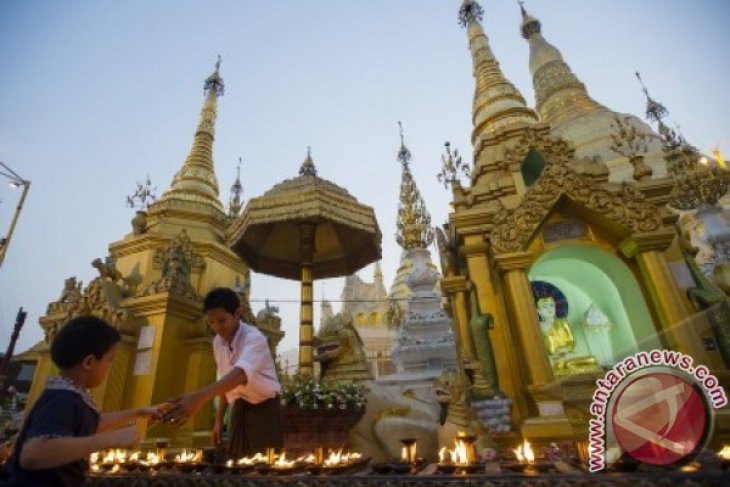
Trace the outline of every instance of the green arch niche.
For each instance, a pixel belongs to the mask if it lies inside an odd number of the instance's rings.
[[[543,158],[537,150],[533,148],[531,148],[521,165],[521,172],[525,186],[530,187],[540,176],[546,164]]]
[[[592,335],[584,330],[582,324],[582,317],[592,302],[608,317],[612,324],[609,334],[614,363],[641,350],[649,350],[660,347],[652,317],[646,304],[640,287],[634,275],[625,263],[617,257],[602,249],[588,245],[572,244],[559,247],[543,254],[531,268],[528,275],[530,280],[543,280],[558,286],[566,296],[569,306],[568,320],[576,340],[575,355],[590,354]]]

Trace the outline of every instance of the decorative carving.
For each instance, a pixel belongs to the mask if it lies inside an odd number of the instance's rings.
[[[145,296],[166,292],[177,294],[192,300],[199,300],[200,296],[190,283],[192,273],[201,271],[204,267],[205,263],[196,250],[184,228],[179,235],[172,241],[166,249],[158,249],[154,258],[155,268],[161,269],[161,277],[152,283],[139,294]]]
[[[453,154],[450,148],[450,143],[445,141],[446,154],[442,155],[442,167],[441,172],[437,174],[437,179],[448,189],[449,185],[453,188],[457,186],[461,186],[461,180],[462,176],[468,180],[471,176],[471,170],[469,164],[463,162],[458,149],[454,149]]]
[[[515,170],[515,168],[519,168],[531,149],[537,150],[545,160],[546,162],[554,164],[566,164],[574,159],[575,149],[568,142],[561,138],[546,136],[543,132],[530,128],[523,131],[522,135],[518,141],[504,150],[503,165],[504,169],[509,170]]]
[[[65,285],[60,300],[49,305],[46,316],[41,318],[41,325],[45,333],[45,341],[50,344],[55,335],[68,320],[81,315],[92,315],[103,319],[120,330],[126,327],[129,316],[129,311],[119,308],[119,300],[121,296],[121,288],[114,282],[104,278],[98,277],[91,281],[85,289],[81,291],[81,282],[77,283],[75,276],[65,280]]]
[[[596,183],[582,176],[566,163],[551,160],[536,183],[528,190],[518,207],[512,210],[503,209],[498,212],[490,236],[491,243],[497,252],[515,252],[526,248],[533,236],[554,206],[563,196],[584,207],[624,226],[634,232],[651,232],[659,229],[663,226],[661,214],[658,208],[647,201],[643,194],[631,184]]]
[[[710,166],[706,158],[702,158],[698,150],[684,139],[679,132],[668,127],[663,120],[670,112],[660,103],[651,98],[638,72],[635,72],[647,100],[646,117],[651,121],[657,123],[668,171],[675,180],[676,184],[668,204],[672,207],[681,210],[688,210],[714,206],[730,187],[730,171],[714,166]]]
[[[634,166],[633,179],[638,180],[643,180],[651,178],[653,172],[651,168],[645,163],[643,154],[647,152],[648,146],[648,135],[638,129],[636,125],[630,123],[630,117],[621,117],[615,113],[615,127],[618,132],[610,134],[614,144],[609,149],[621,156],[629,159],[630,163]]]

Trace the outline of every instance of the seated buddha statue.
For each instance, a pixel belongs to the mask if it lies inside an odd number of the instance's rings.
[[[553,361],[555,370],[558,375],[562,375],[590,371],[601,370],[596,358],[590,355],[571,356],[575,347],[575,338],[567,319],[556,316],[556,306],[554,298],[547,296],[538,299],[536,306],[547,349]]]

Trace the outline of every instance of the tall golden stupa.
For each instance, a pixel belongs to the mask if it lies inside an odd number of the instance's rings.
[[[444,275],[440,285],[450,300],[461,363],[480,363],[479,350],[492,349],[494,362],[482,361],[482,372],[493,388],[512,400],[511,418],[513,433],[541,444],[565,439],[584,444],[588,435],[589,406],[598,378],[622,359],[640,351],[670,349],[690,355],[698,363],[706,364],[727,388],[730,376],[717,345],[718,338],[704,315],[695,310],[687,295],[688,285],[677,278],[678,273],[689,275],[675,225],[678,215],[668,207],[676,181],[668,174],[662,138],[636,117],[616,113],[594,101],[560,54],[542,35],[540,22],[523,10],[522,35],[530,42],[530,65],[536,96],[536,110],[530,108],[517,88],[503,74],[482,26],[483,9],[475,0],[464,0],[459,12],[460,22],[466,28],[476,84],[473,106],[473,165],[463,164],[447,146],[443,174],[453,194],[453,210],[439,240]],[[488,336],[475,334],[469,326],[479,311],[491,319]],[[716,411],[716,433],[727,438],[730,416],[726,408]]]
[[[283,336],[277,316],[263,312],[255,319],[248,304],[249,268],[225,243],[225,232],[230,221],[240,213],[241,177],[233,186],[231,207],[226,215],[220,200],[213,159],[213,148],[218,97],[223,94],[224,84],[219,72],[220,58],[213,73],[205,81],[205,99],[190,153],[165,193],[144,211],[138,211],[132,222],[132,232],[109,246],[109,257],[92,262],[100,274],[85,287],[73,277],[67,279],[60,299],[49,304],[46,315],[39,319],[46,339],[33,348],[37,364],[27,408],[31,407],[44,387],[46,378],[55,371],[49,355],[49,344],[58,329],[71,317],[82,314],[92,314],[104,318],[119,329],[123,337],[105,384],[92,392],[101,410],[110,411],[154,404],[215,381],[216,370],[212,353],[212,336],[202,318],[202,297],[212,288],[224,286],[238,289],[244,304],[246,320],[257,324],[268,337],[271,348],[275,348]],[[148,438],[163,438],[181,446],[208,445],[213,415],[209,404],[180,430],[157,424],[148,430],[145,421],[138,422],[140,432]]]

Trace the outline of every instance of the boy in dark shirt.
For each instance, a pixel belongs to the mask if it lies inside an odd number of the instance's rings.
[[[132,448],[139,442],[135,426],[120,427],[139,417],[159,416],[162,406],[142,408],[113,413],[100,413],[87,390],[100,385],[107,376],[120,336],[117,330],[98,317],[82,316],[69,321],[56,335],[50,350],[52,360],[60,370],[59,376],[49,378],[44,391],[30,411],[20,432],[13,452],[8,464],[10,486],[81,486],[86,482],[89,456],[93,452],[111,448]]]

